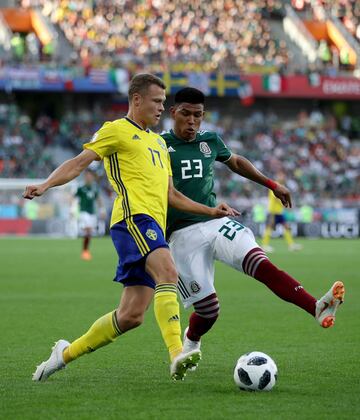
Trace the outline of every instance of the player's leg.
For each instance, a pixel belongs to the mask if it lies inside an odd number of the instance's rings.
[[[219,314],[219,303],[214,286],[214,259],[213,250],[216,237],[213,226],[220,223],[216,220],[203,223],[199,223],[177,231],[172,234],[169,243],[170,249],[175,261],[179,276],[178,288],[183,305],[187,308],[193,305],[194,309],[189,319],[189,324],[185,331],[183,346],[185,351],[196,349],[200,349],[201,341],[201,337],[209,331],[214,324]]]
[[[166,248],[158,248],[150,253],[146,260],[145,269],[149,275],[153,278],[156,283],[154,301],[154,308],[156,319],[169,352],[171,360],[182,351],[181,331],[179,307],[177,296],[177,272],[169,250]]]
[[[314,316],[315,316],[315,311],[316,299],[307,292],[301,284],[287,273],[277,268],[268,258],[262,249],[255,243],[253,249],[246,253],[242,263],[242,268],[245,273],[263,283],[275,294],[282,299],[298,306]]]
[[[306,292],[302,285],[286,273],[280,270],[270,262],[264,251],[258,245],[251,230],[237,222],[231,220],[224,225],[229,230],[219,229],[215,250],[215,258],[250,276],[251,276],[263,283],[278,296],[282,299],[295,304],[315,316],[315,309],[316,299]]]
[[[268,214],[268,218],[262,240],[262,245],[264,249],[268,252],[273,252],[273,248],[269,245],[270,243],[271,236],[272,232],[275,227],[275,215],[271,214]]]
[[[327,328],[334,325],[336,311],[340,303],[342,303],[344,298],[345,290],[344,286],[342,282],[335,282],[331,289],[320,299],[318,300],[307,292],[301,284],[287,273],[281,270],[270,261],[264,252],[256,243],[250,230],[250,236],[244,238],[244,248],[242,254],[245,255],[242,261],[238,259],[237,266],[241,261],[241,268],[245,273],[263,283],[275,294],[282,299],[296,305],[315,317],[322,327]],[[247,246],[254,247],[246,251]]]
[[[126,286],[118,310],[109,313],[96,320],[85,334],[71,344],[65,340],[61,340],[57,342],[49,359],[38,367],[33,377],[34,380],[43,380],[56,371],[63,368],[68,363],[84,354],[95,350],[115,340],[117,336],[121,335],[124,331],[139,325],[139,320],[142,320],[142,314],[146,309],[153,296],[153,287],[155,286],[153,280],[147,276],[143,268],[144,262],[144,257],[138,250],[137,245],[131,236],[125,221],[124,221],[113,226],[111,230],[112,239],[119,256],[119,261],[114,281],[122,282]],[[133,304],[133,300],[140,311],[136,313],[126,310],[126,304],[128,298]],[[124,316],[123,331],[118,323],[120,313]]]
[[[53,348],[50,358],[38,367],[33,376],[33,380],[38,381],[42,381],[47,379],[51,375],[57,371],[64,368],[67,364],[84,355],[94,351],[111,343],[119,336],[129,330],[138,327],[143,322],[144,314],[150,303],[154,294],[153,289],[146,286],[129,286],[124,289],[118,309],[100,317],[90,327],[87,332],[77,339],[70,343],[65,340],[59,340]]]
[[[201,343],[201,337],[205,335],[214,325],[219,315],[220,309],[219,301],[216,292],[214,292],[201,300],[193,304],[194,310],[190,316],[189,320],[189,324],[184,333],[184,341],[183,345],[185,350],[200,349]]]
[[[82,259],[87,260],[91,260],[92,258],[89,248],[90,243],[92,234],[92,230],[90,227],[86,227],[85,229],[84,227],[84,234],[82,248],[82,253],[81,255]]]
[[[187,332],[187,336],[190,340],[195,342],[200,341],[201,337],[207,333],[212,327],[216,321],[219,315],[220,309],[219,301],[216,292],[214,292],[201,300],[193,304],[194,312],[190,315],[189,322],[189,327]]]
[[[286,242],[290,251],[294,251],[301,250],[303,245],[295,243],[294,241],[290,227],[284,220],[282,224],[283,224],[283,235]]]
[[[149,306],[154,296],[154,289],[146,286],[135,285],[131,286],[125,287],[121,297],[120,304],[116,312],[117,323],[120,330],[124,333],[139,326],[143,323],[145,313]]]
[[[89,248],[92,233],[93,223],[93,217],[89,213],[82,211],[79,216],[79,223],[80,233],[81,231],[83,236],[82,243],[82,249],[81,258],[84,260],[88,261],[92,259],[92,257],[90,253]]]
[[[92,352],[114,341],[120,335],[139,326],[143,321],[144,315],[153,297],[154,292],[153,289],[142,285],[126,286],[121,297],[119,307],[114,311],[103,316],[94,322],[88,331],[82,336],[70,344],[68,348],[64,350],[64,360],[66,364],[74,360],[87,353]]]
[[[180,312],[177,297],[177,284],[178,276],[173,259],[168,248],[158,248],[150,253],[147,257],[145,267],[146,271],[154,280],[156,284],[154,302],[154,310],[157,322],[170,355],[171,362],[170,371],[172,378],[175,380],[183,379],[186,374],[186,371],[200,360],[201,354],[199,350],[194,350],[186,352],[182,352],[182,347],[180,317]]]
[[[116,311],[112,311],[96,320],[85,334],[72,343],[62,339],[55,343],[55,345],[52,349],[52,353],[47,361],[41,363],[37,368],[33,375],[33,381],[44,381],[51,375],[57,371],[63,369],[68,363],[84,354],[91,352],[115,340],[116,337],[122,334],[122,332],[117,325],[116,316]]]

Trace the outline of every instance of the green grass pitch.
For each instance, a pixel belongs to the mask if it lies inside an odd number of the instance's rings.
[[[0,298],[1,320],[0,395],[0,418],[67,419],[248,419],[329,419],[360,418],[359,392],[360,388],[360,277],[359,272],[360,240],[303,240],[304,251],[289,254],[281,240],[273,241],[276,251],[271,257],[276,264],[297,278],[310,293],[319,298],[337,278],[344,280],[347,291],[345,303],[339,310],[335,328],[322,330],[307,313],[277,298],[262,284],[223,265],[217,265],[216,283],[221,305],[221,316],[213,329],[203,340],[203,359],[197,371],[189,374],[184,382],[176,383],[170,381],[167,354],[150,307],[143,326],[119,338],[115,343],[76,361],[44,383],[33,383],[30,378],[36,364],[47,358],[54,341],[60,338],[72,340],[82,334],[94,320],[117,305],[123,287],[111,282],[117,260],[110,238],[95,239],[92,244],[94,258],[90,263],[79,260],[81,240],[13,239],[2,238],[0,242]],[[280,369],[277,386],[270,393],[247,393],[236,389],[232,378],[234,363],[240,355],[251,350],[263,351],[272,356]],[[186,326],[188,313],[182,312],[182,327]]]

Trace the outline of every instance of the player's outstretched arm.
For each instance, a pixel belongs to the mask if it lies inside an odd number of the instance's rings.
[[[190,199],[177,190],[176,189],[173,184],[172,177],[169,177],[169,185],[168,198],[169,206],[177,209],[181,211],[197,214],[206,215],[211,217],[218,218],[226,216],[236,216],[240,214],[238,211],[232,208],[226,203],[221,203],[214,208],[209,207],[200,203],[194,201]]]
[[[230,159],[226,162],[227,166],[234,172],[248,179],[273,190],[275,196],[281,200],[282,204],[286,207],[292,207],[290,191],[284,186],[269,179],[262,173],[247,159],[239,155],[233,154]]]
[[[68,160],[63,163],[51,173],[44,183],[35,185],[28,185],[23,193],[23,197],[27,199],[32,199],[43,194],[50,188],[57,186],[63,185],[69,182],[78,176],[92,162],[99,159],[98,155],[94,152],[90,150],[84,150],[78,155],[72,159]]]

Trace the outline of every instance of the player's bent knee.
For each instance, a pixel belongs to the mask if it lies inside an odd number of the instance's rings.
[[[144,318],[144,314],[142,313],[138,313],[136,312],[132,313],[126,312],[128,313],[120,313],[118,319],[118,323],[120,328],[123,332],[139,327],[143,322]]]

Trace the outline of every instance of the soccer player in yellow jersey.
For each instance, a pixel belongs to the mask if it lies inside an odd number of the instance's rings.
[[[157,124],[164,109],[165,93],[165,86],[161,79],[149,74],[141,74],[134,77],[129,86],[129,110],[126,117],[112,122],[106,122],[78,156],[63,163],[42,184],[27,186],[23,197],[30,199],[40,196],[52,187],[65,184],[75,178],[95,160],[103,160],[108,179],[117,194],[114,204],[111,221],[111,237],[120,258],[114,280],[123,283],[124,288],[118,308],[98,319],[85,334],[71,343],[62,339],[56,343],[48,360],[40,364],[33,375],[33,381],[43,381],[75,359],[110,343],[123,333],[139,326],[143,322],[144,314],[154,296],[155,316],[170,356],[170,375],[175,380],[183,379],[188,369],[197,364],[201,356],[200,350],[184,352],[182,346],[179,307],[177,299],[177,285],[178,275],[164,236],[168,204],[180,210],[215,217],[238,214],[235,210],[223,203],[213,208],[192,201],[176,190],[173,185],[170,162],[165,141],[147,128]]]
[[[275,228],[277,224],[281,224],[283,227],[283,234],[288,246],[289,251],[295,251],[303,249],[301,245],[294,242],[290,228],[286,221],[284,214],[284,207],[281,201],[276,197],[270,188],[268,195],[268,218],[262,242],[262,248],[267,252],[272,252],[275,250],[269,245],[272,232]],[[285,176],[281,171],[277,176],[277,181],[281,184],[285,184]]]

